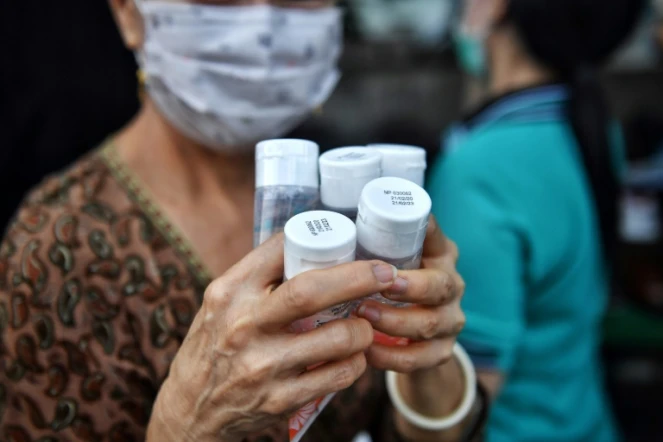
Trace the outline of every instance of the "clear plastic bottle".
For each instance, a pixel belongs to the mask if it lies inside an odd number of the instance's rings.
[[[426,151],[422,147],[394,144],[369,144],[369,148],[379,151],[383,155],[382,168],[382,177],[397,177],[409,180],[422,187],[424,186],[425,174],[427,168]]]
[[[318,164],[319,146],[311,141],[291,139],[266,140],[256,146],[256,185],[254,221],[254,246],[258,246],[275,234],[282,232],[285,225],[290,218],[300,213],[315,209],[319,202],[319,191]]]
[[[343,214],[352,220],[356,219],[359,199],[364,186],[371,181],[381,176],[381,170],[382,156],[378,151],[361,146],[359,147],[344,147],[331,150],[322,155],[319,161],[321,180],[321,202],[324,209]]]
[[[424,189],[410,181],[401,178],[386,177],[375,180],[366,185],[362,192],[358,208],[357,227],[357,260],[379,259],[391,264],[401,270],[412,270],[420,267],[425,236],[432,205],[431,199]],[[401,306],[403,305],[388,300],[380,295],[375,295],[375,299],[381,302]]]
[[[300,274],[312,270],[329,268],[344,263],[353,262],[355,258],[357,234],[355,224],[344,215],[328,211],[310,211],[298,215],[289,220],[285,227],[284,264],[284,280],[291,279]],[[293,332],[303,332],[311,330],[335,319],[343,319],[349,317],[352,312],[352,303],[337,306],[306,319],[298,321],[292,325]]]

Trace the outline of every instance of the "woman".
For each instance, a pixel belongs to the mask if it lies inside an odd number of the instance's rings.
[[[127,47],[136,51],[146,80],[146,100],[137,118],[99,150],[43,185],[25,202],[0,251],[0,312],[2,335],[0,382],[0,439],[10,441],[100,440],[115,441],[287,441],[287,417],[313,399],[344,389],[310,429],[306,441],[348,441],[362,429],[371,429],[377,441],[401,436],[407,440],[458,440],[462,425],[420,435],[420,430],[397,413],[393,430],[382,378],[374,369],[399,371],[398,388],[408,407],[421,414],[441,418],[454,410],[465,390],[457,362],[447,362],[464,318],[459,306],[464,284],[455,271],[456,249],[431,222],[422,270],[396,273],[395,268],[379,262],[359,262],[321,272],[309,272],[280,285],[283,269],[283,240],[279,236],[251,253],[253,207],[253,144],[260,139],[281,136],[327,98],[337,80],[336,63],[340,47],[340,14],[328,0],[266,2],[257,0],[182,2],[111,0],[111,5]],[[360,299],[379,291],[423,306],[398,310],[367,302],[358,311],[360,318],[334,322],[309,333],[294,335],[282,331],[288,323],[340,303]],[[373,329],[420,341],[407,347],[388,348],[373,344]],[[446,391],[442,398],[429,391]]]
[[[623,163],[623,153],[601,93],[596,70],[628,36],[638,19],[643,2],[631,0],[588,1],[568,0],[467,0],[458,36],[463,66],[486,81],[492,100],[464,120],[450,136],[447,153],[434,168],[430,184],[435,212],[441,224],[463,252],[458,269],[468,283],[463,305],[468,324],[460,338],[495,399],[487,430],[489,441],[613,441],[618,438],[603,389],[599,352],[601,322],[610,291],[610,269],[615,250],[619,163]]]

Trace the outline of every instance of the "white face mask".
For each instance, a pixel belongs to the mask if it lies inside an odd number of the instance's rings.
[[[224,151],[251,148],[256,141],[280,137],[298,125],[316,108],[328,100],[340,77],[337,64],[342,48],[342,16],[339,8],[307,9],[280,8],[268,5],[238,6],[218,6],[136,0],[145,22],[145,42],[137,58],[145,74],[148,93],[163,115],[182,133],[207,147]]]

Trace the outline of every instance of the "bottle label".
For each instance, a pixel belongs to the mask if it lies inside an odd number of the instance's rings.
[[[329,404],[335,395],[334,393],[311,402],[302,408],[293,416],[289,420],[289,436],[290,442],[299,442],[306,432],[328,404]]]

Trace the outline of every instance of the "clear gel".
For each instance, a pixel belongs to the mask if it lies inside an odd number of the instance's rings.
[[[315,209],[320,201],[317,188],[298,186],[270,186],[256,189],[255,200],[255,213],[254,246],[262,244],[275,234],[282,232],[288,220],[294,215]]]
[[[360,245],[357,246],[356,259],[361,261],[366,260],[379,260],[395,266],[399,270],[416,270],[420,268],[423,248],[421,249],[411,256],[402,258],[389,258],[372,253]]]
[[[319,149],[318,144],[305,140],[283,139],[264,141],[258,144],[256,148],[256,189],[254,211],[254,246],[258,246],[275,234],[282,232],[288,220],[295,215],[316,208],[319,203],[318,159]]]

